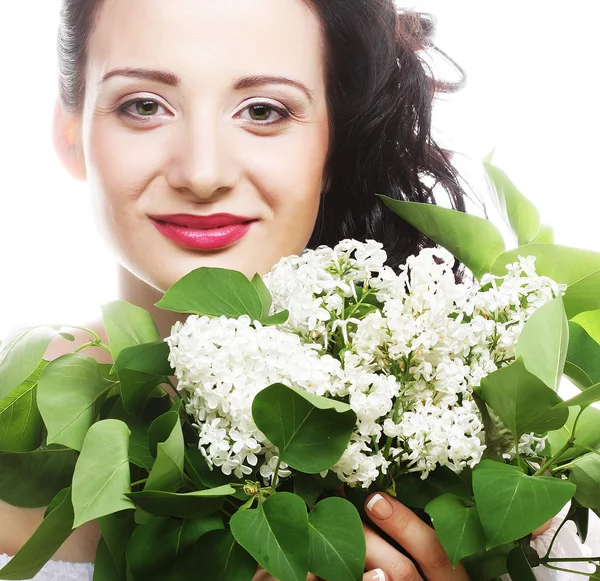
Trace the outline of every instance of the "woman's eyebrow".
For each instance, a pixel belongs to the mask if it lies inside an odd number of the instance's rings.
[[[284,77],[279,76],[259,75],[254,75],[252,76],[246,76],[238,78],[233,85],[235,90],[241,90],[269,84],[283,84],[295,87],[305,93],[311,104],[314,104],[314,96],[312,91],[305,85],[302,82]]]
[[[109,79],[116,76],[121,76],[145,79],[155,81],[167,85],[176,87],[180,84],[180,80],[178,76],[171,72],[158,70],[139,68],[132,68],[127,67],[112,70],[105,74],[99,84],[106,82]]]

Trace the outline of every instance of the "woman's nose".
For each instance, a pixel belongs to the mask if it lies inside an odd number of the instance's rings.
[[[235,187],[239,181],[240,175],[240,165],[235,155],[234,134],[235,129],[217,120],[187,126],[175,138],[176,142],[173,149],[174,153],[167,168],[167,180],[174,189],[189,191],[199,198],[208,200],[215,195],[220,194]]]

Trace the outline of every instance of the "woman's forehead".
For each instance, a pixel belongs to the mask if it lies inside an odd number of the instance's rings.
[[[108,71],[128,67],[148,68],[171,71],[182,79],[182,86],[187,82],[202,83],[204,78],[218,83],[218,77],[238,77],[253,74],[281,76],[293,76],[305,84],[315,86],[324,80],[323,43],[320,24],[316,15],[303,0],[168,0],[104,0],[88,45],[88,82],[98,83]]]

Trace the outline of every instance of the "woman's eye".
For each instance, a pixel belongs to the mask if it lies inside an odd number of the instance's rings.
[[[251,121],[255,121],[261,124],[275,124],[282,121],[290,115],[286,110],[267,104],[252,104],[243,111],[247,112]]]
[[[156,101],[151,99],[135,99],[125,103],[119,107],[119,112],[123,115],[135,118],[151,118],[156,116],[161,113],[165,112],[165,108]]]

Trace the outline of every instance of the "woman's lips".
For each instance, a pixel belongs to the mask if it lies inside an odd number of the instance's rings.
[[[212,250],[226,248],[244,237],[256,220],[231,224],[213,228],[197,229],[152,218],[152,222],[162,235],[185,248],[208,250]]]

